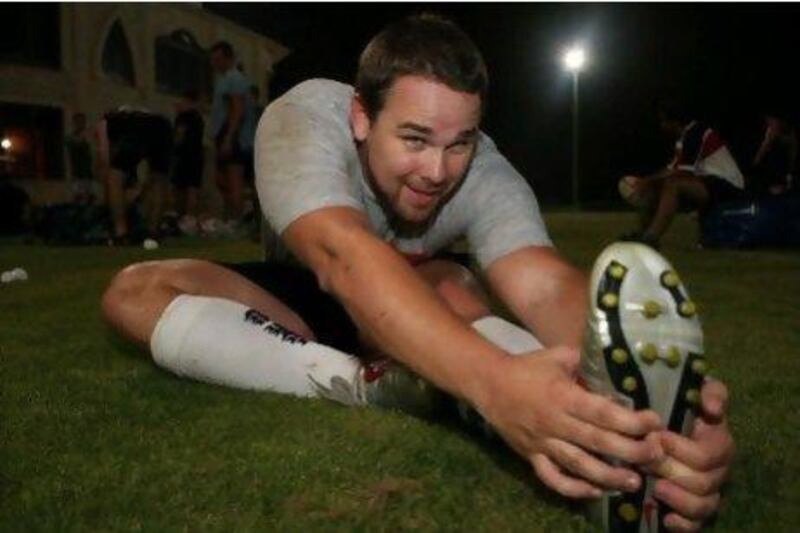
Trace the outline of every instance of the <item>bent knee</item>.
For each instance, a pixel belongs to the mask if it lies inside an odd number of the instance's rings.
[[[457,263],[448,261],[436,261],[431,263],[423,275],[432,285],[436,292],[446,305],[464,321],[470,323],[489,314],[490,310],[484,292],[478,279],[469,269]]]
[[[125,302],[133,299],[144,298],[149,287],[155,283],[160,267],[158,261],[137,263],[127,266],[115,274],[104,292],[102,299],[102,308],[104,316],[108,319],[113,317],[117,308]]]
[[[152,261],[136,263],[128,266],[119,271],[112,279],[105,291],[102,298],[102,310],[106,319],[112,321],[118,317],[120,309],[124,306],[128,309],[136,307],[136,302],[145,302],[155,300],[159,294],[179,292],[175,289],[180,285],[181,279],[185,278],[197,265],[206,262],[197,260],[168,260],[164,261]]]

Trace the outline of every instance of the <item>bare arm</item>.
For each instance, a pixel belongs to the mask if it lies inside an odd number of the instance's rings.
[[[95,144],[96,156],[94,162],[94,170],[96,175],[105,177],[107,171],[110,165],[110,150],[107,132],[107,121],[103,119],[97,122],[95,129]]]
[[[448,309],[443,305],[433,291],[395,250],[373,235],[363,214],[351,208],[326,208],[307,214],[290,225],[284,234],[285,240],[294,253],[315,272],[323,289],[333,294],[342,302],[357,324],[386,352],[452,394],[478,402],[486,394],[483,379],[489,367],[507,355],[466,326]]]
[[[765,131],[764,136],[755,156],[754,155],[753,166],[756,167],[763,161],[763,159],[769,151],[777,138],[777,132],[774,126],[768,125]]]
[[[487,278],[494,291],[522,323],[537,334],[537,338],[546,346],[565,345],[575,347],[580,345],[585,325],[586,296],[588,290],[587,281],[583,274],[569,264],[552,248],[530,246],[509,254],[492,263],[487,270]]]
[[[371,233],[364,215],[352,208],[326,208],[301,216],[282,235],[294,253],[315,271],[323,289],[335,295],[355,320],[385,351],[446,391],[471,403],[519,454],[531,463],[539,476],[545,483],[562,494],[574,497],[597,496],[602,486],[630,490],[641,482],[632,470],[607,465],[579,447],[621,458],[627,462],[642,463],[652,461],[658,454],[657,446],[638,439],[660,426],[656,413],[643,411],[634,413],[604,398],[588,393],[575,383],[574,374],[577,352],[563,347],[541,351],[538,357],[510,357],[465,325],[440,302],[434,292],[394,250]],[[536,318],[549,340],[554,343],[563,337],[574,344],[578,326],[556,327]]]

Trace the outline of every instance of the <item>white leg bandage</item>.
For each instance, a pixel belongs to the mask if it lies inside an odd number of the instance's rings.
[[[266,390],[306,397],[323,396],[345,403],[362,403],[359,381],[361,365],[356,358],[332,348],[310,341],[284,328],[259,312],[239,303],[221,298],[187,295],[180,295],[167,306],[154,329],[150,344],[154,361],[160,366],[178,375],[210,383],[246,389]]]
[[[513,355],[517,355],[539,350],[543,349],[543,345],[537,340],[535,336],[528,331],[514,324],[496,316],[487,316],[472,323],[472,327],[480,333],[485,338],[494,344]]]

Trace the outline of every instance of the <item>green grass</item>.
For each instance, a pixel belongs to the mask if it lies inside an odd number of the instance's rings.
[[[108,332],[99,316],[98,297],[114,271],[129,262],[145,259],[190,256],[230,260],[258,258],[255,244],[181,241],[151,253],[140,249],[50,248],[2,243],[0,270],[23,265],[32,277],[28,282],[0,286],[0,531],[76,530],[349,530],[580,531],[587,528],[577,509],[542,488],[525,465],[502,448],[453,427],[372,409],[347,409],[321,401],[231,390],[175,379]],[[716,365],[716,372],[733,390],[731,421],[739,450],[725,508],[716,525],[718,531],[794,531],[800,522],[800,357],[800,257],[797,253],[695,251],[691,221],[681,218],[663,247],[702,306],[708,356]],[[547,217],[553,238],[566,255],[586,269],[605,243],[630,223],[630,215],[556,213]]]

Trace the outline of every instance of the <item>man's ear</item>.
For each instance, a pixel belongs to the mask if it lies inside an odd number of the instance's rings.
[[[355,93],[352,100],[350,118],[354,136],[357,142],[362,142],[366,139],[371,127],[371,122],[367,113],[363,100],[359,94]]]

